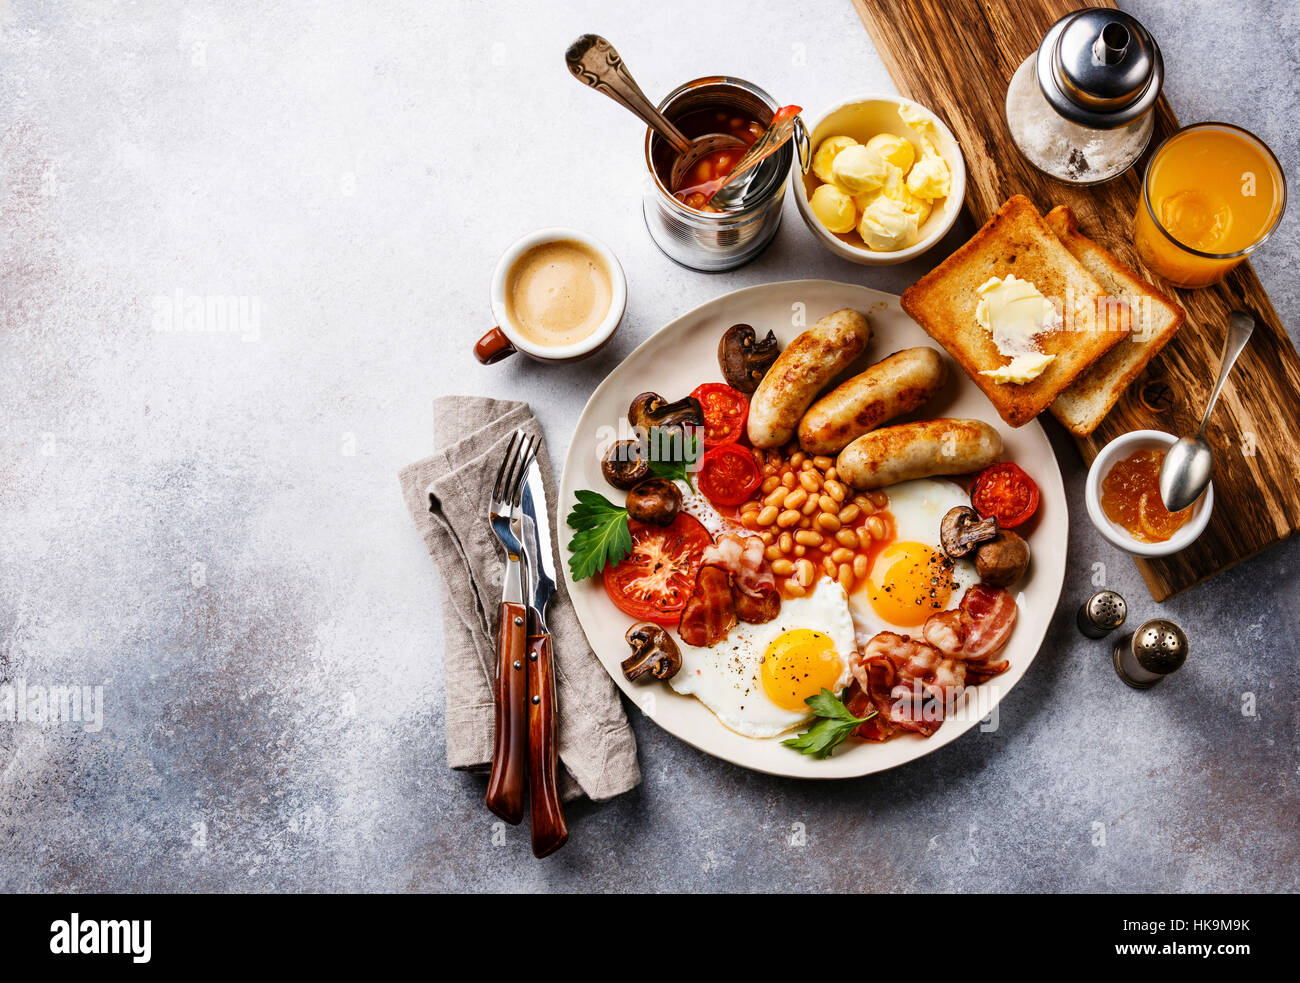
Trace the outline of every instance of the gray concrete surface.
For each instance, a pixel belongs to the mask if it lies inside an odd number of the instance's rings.
[[[530,399],[558,457],[589,391],[621,356],[673,316],[723,291],[772,279],[828,276],[898,291],[932,263],[866,271],[823,253],[787,202],[786,222],[771,250],[742,271],[709,277],[673,267],[649,242],[638,214],[640,125],[569,79],[560,56],[573,35],[595,29],[615,41],[650,94],[703,74],[731,71],[809,108],[892,85],[848,2],[478,3],[8,3],[0,14],[0,684],[103,687],[103,727],[0,722],[0,890],[49,890],[602,890],[1283,891],[1299,887],[1297,650],[1300,543],[1287,543],[1164,606],[1194,640],[1187,669],[1150,694],[1125,689],[1110,670],[1106,646],[1083,641],[1069,622],[1099,563],[1141,617],[1156,614],[1131,563],[1094,534],[1083,515],[1081,460],[1053,429],[1074,512],[1067,585],[1049,638],[1027,677],[1002,705],[1000,730],[966,737],[916,764],[863,780],[822,785],[767,778],[700,755],[633,713],[644,773],[643,787],[615,802],[572,809],[572,845],[545,863],[532,860],[525,831],[496,829],[481,805],[482,781],[445,768],[436,576],[403,508],[394,475],[429,449],[431,398],[466,391]],[[550,371],[515,360],[488,370],[471,361],[470,341],[490,324],[485,295],[494,258],[519,233],[554,222],[578,225],[609,240],[629,271],[630,312],[615,345],[581,367]],[[1165,46],[1169,95],[1182,120],[1229,119],[1262,134],[1296,176],[1300,25],[1294,3],[1129,2]],[[1294,339],[1300,314],[1296,207],[1256,265]],[[166,331],[178,296],[243,298],[235,331]]]

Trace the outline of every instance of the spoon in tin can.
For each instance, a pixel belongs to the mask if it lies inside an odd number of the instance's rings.
[[[604,38],[594,34],[584,34],[575,40],[566,51],[566,64],[572,75],[582,83],[614,100],[642,120],[673,148],[677,155],[672,171],[671,184],[673,191],[678,188],[684,175],[705,155],[726,148],[744,148],[744,142],[731,134],[708,134],[693,139],[688,137],[647,98],[628,70],[617,50]]]
[[[1210,395],[1204,416],[1194,437],[1181,437],[1166,453],[1159,476],[1159,491],[1165,507],[1171,512],[1181,511],[1194,503],[1210,481],[1213,468],[1213,453],[1204,435],[1211,414],[1231,369],[1250,338],[1256,323],[1253,315],[1241,310],[1233,310],[1229,317],[1229,328],[1225,344],[1218,378]]]

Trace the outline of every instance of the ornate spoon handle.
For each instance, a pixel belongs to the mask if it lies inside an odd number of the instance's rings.
[[[616,49],[605,38],[592,34],[584,34],[572,43],[566,53],[566,63],[573,76],[594,90],[609,97],[633,113],[653,129],[681,155],[687,154],[691,149],[692,142],[651,103],[634,80]]]

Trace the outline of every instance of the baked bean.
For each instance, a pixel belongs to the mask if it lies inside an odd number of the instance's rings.
[[[847,495],[847,490],[844,485],[835,480],[831,480],[824,483],[824,490],[838,503],[843,503]]]
[[[815,466],[811,460],[804,460],[800,466],[800,471],[802,472],[815,473]]]
[[[832,467],[825,470],[824,477],[827,480],[837,480],[838,474],[836,468]]]
[[[769,505],[760,510],[755,519],[758,526],[763,527],[770,526],[777,520],[779,513],[779,509],[774,505]]]
[[[838,569],[837,579],[846,592],[852,592],[854,585],[854,573],[852,567],[847,564],[843,564]]]
[[[812,530],[799,530],[794,537],[797,542],[806,546],[816,547],[821,546],[824,540],[822,535]]]
[[[841,523],[838,517],[834,513],[828,512],[822,512],[817,518],[817,524],[825,531],[831,533],[837,532],[841,527]]]
[[[797,565],[796,574],[799,584],[806,588],[812,584],[816,575],[816,571],[812,562],[806,558],[798,561]]]
[[[828,577],[834,578],[837,573],[837,569],[836,565],[829,557],[823,556],[822,564],[822,568]]]
[[[887,508],[889,501],[887,493],[882,490],[872,490],[867,496],[878,511]]]
[[[785,553],[790,552],[793,546],[793,537],[789,531],[784,531],[778,536],[777,545],[780,550]]]
[[[759,513],[751,512],[744,512],[741,517],[741,522],[743,527],[750,530],[757,530],[759,527],[758,519]]]
[[[864,514],[869,515],[873,514],[876,510],[870,499],[863,495],[859,494],[854,497],[853,501],[861,510]]]
[[[866,525],[869,533],[873,539],[880,540],[884,539],[886,534],[886,529],[884,521],[878,516],[873,515],[867,521]]]
[[[784,590],[792,597],[801,597],[806,596],[807,590],[792,580],[788,580],[784,586]]]
[[[793,489],[797,482],[797,480],[793,472],[786,471],[781,477],[781,482],[784,487],[788,489]]]
[[[786,558],[780,558],[772,562],[772,567],[773,573],[779,576],[790,576],[794,570],[794,565],[792,561]]]
[[[858,536],[852,529],[842,528],[835,533],[835,539],[841,546],[853,550],[858,548],[860,544]],[[841,519],[843,518],[841,512]]]
[[[819,504],[822,511],[838,515],[839,509],[838,503],[834,499],[828,495],[822,494],[819,498]]]
[[[763,505],[771,505],[780,506],[789,492],[783,485],[780,484],[770,493],[763,498]]]
[[[811,529],[812,519],[810,515],[804,515],[799,522],[799,527],[803,529]]]
[[[823,456],[817,456],[813,458],[813,463],[818,470],[825,472],[833,467],[833,459]]]
[[[771,562],[777,560],[783,555],[778,545],[766,546],[764,552],[765,559]]]
[[[763,481],[761,488],[762,492],[766,494],[771,492],[780,485],[780,478],[775,475],[771,475]]]
[[[837,564],[851,563],[853,556],[853,550],[846,547],[839,547],[832,552],[830,558]]]
[[[776,517],[776,524],[783,529],[787,529],[797,524],[800,518],[800,512],[793,510],[784,510]]]
[[[814,493],[820,491],[820,485],[814,473],[805,471],[800,473],[799,482],[805,491],[809,493]]]
[[[868,571],[868,558],[864,555],[856,555],[852,563],[852,570],[856,579],[860,580],[866,578]]]
[[[797,509],[801,508],[808,498],[808,493],[801,487],[787,493],[784,499],[784,507],[787,509]]]
[[[806,500],[801,508],[802,515],[810,516],[816,513],[819,508],[819,502],[817,498],[810,497]]]
[[[791,455],[789,463],[792,468],[799,468],[805,460],[807,455],[804,452],[800,451]]]
[[[766,546],[774,545],[775,537],[771,529],[764,529],[759,534],[761,539]]]
[[[807,548],[802,544],[795,544],[792,553],[797,557],[801,557],[805,556]]]
[[[861,513],[860,507],[855,504],[849,504],[840,509],[839,514],[839,518],[843,524],[850,524],[858,518]]]

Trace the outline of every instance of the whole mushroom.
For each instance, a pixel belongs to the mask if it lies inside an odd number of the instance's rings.
[[[773,332],[769,331],[764,339],[759,340],[753,327],[747,324],[735,324],[725,332],[719,342],[718,359],[723,376],[729,385],[746,394],[752,394],[780,353],[780,346]]]
[[[632,655],[621,663],[621,668],[628,681],[635,681],[647,673],[660,680],[668,680],[679,671],[682,665],[680,652],[675,642],[663,627],[652,623],[641,623],[632,626],[624,637],[632,649]]]
[[[626,506],[630,517],[640,522],[661,526],[668,526],[674,521],[682,505],[682,494],[672,480],[651,478],[640,482],[627,493]]]
[[[1030,559],[1030,551],[1027,542],[1012,530],[1001,530],[994,539],[980,545],[976,554],[976,568],[982,583],[1001,588],[1009,587],[1021,579],[1027,569]]]

